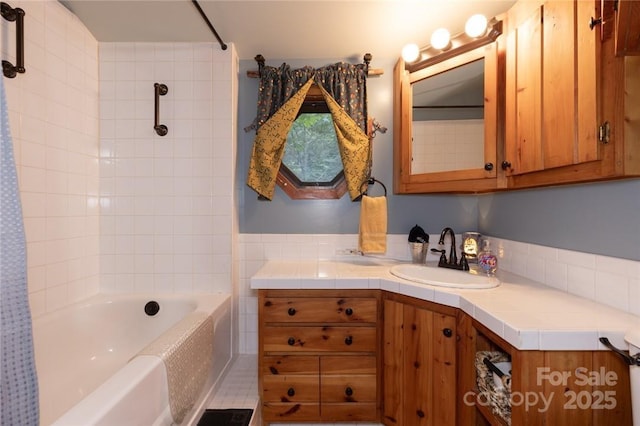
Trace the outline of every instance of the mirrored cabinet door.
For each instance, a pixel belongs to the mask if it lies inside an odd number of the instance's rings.
[[[396,193],[465,192],[472,193],[489,191],[499,188],[498,169],[497,165],[499,90],[498,43],[494,42],[413,72],[406,71],[404,61],[400,58],[394,70],[394,181]]]

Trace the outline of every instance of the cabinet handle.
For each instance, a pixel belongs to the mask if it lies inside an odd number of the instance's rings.
[[[345,390],[345,395],[348,396],[352,396],[353,394],[353,389],[351,387],[347,387]]]
[[[287,310],[289,316],[294,316],[296,313],[296,309],[294,308],[289,308],[288,311]]]
[[[505,170],[510,169],[512,165],[511,164],[510,162],[505,160],[501,164],[502,169]]]
[[[487,171],[492,171],[494,167],[493,163],[489,162],[484,165],[484,169]]]
[[[295,343],[295,339],[292,337],[290,337],[287,342],[289,344],[287,345],[293,346]]]
[[[591,17],[590,20],[589,24],[589,28],[592,30],[594,29],[596,25],[600,25],[603,21],[602,17],[598,18]]]
[[[295,390],[294,388],[290,388],[287,390],[287,394],[289,397],[293,397],[295,394]]]
[[[353,314],[353,310],[352,308],[348,308],[345,310],[345,314],[348,316],[351,316]]]
[[[346,345],[351,345],[353,342],[353,337],[351,336],[347,336],[349,337],[346,337],[344,341]]]
[[[453,333],[451,329],[450,328],[446,328],[442,330],[442,331],[445,337],[449,338],[452,337]]]

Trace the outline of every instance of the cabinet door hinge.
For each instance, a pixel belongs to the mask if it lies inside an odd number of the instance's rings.
[[[608,121],[605,121],[604,123],[599,126],[598,127],[598,141],[604,144],[605,144],[609,143],[610,139],[610,125]]]

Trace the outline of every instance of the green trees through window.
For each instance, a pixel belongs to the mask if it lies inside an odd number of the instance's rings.
[[[332,118],[331,113],[324,113],[302,112],[293,123],[286,142],[283,164],[303,185],[310,185],[327,184],[333,181],[341,172],[343,168]]]

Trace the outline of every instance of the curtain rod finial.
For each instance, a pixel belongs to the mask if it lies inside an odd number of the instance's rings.
[[[257,54],[254,59],[255,59],[256,63],[257,61],[259,65],[264,65],[265,61],[265,59],[261,54]]]
[[[370,53],[366,53],[363,59],[366,65],[368,66],[370,63],[372,59],[372,55]]]

